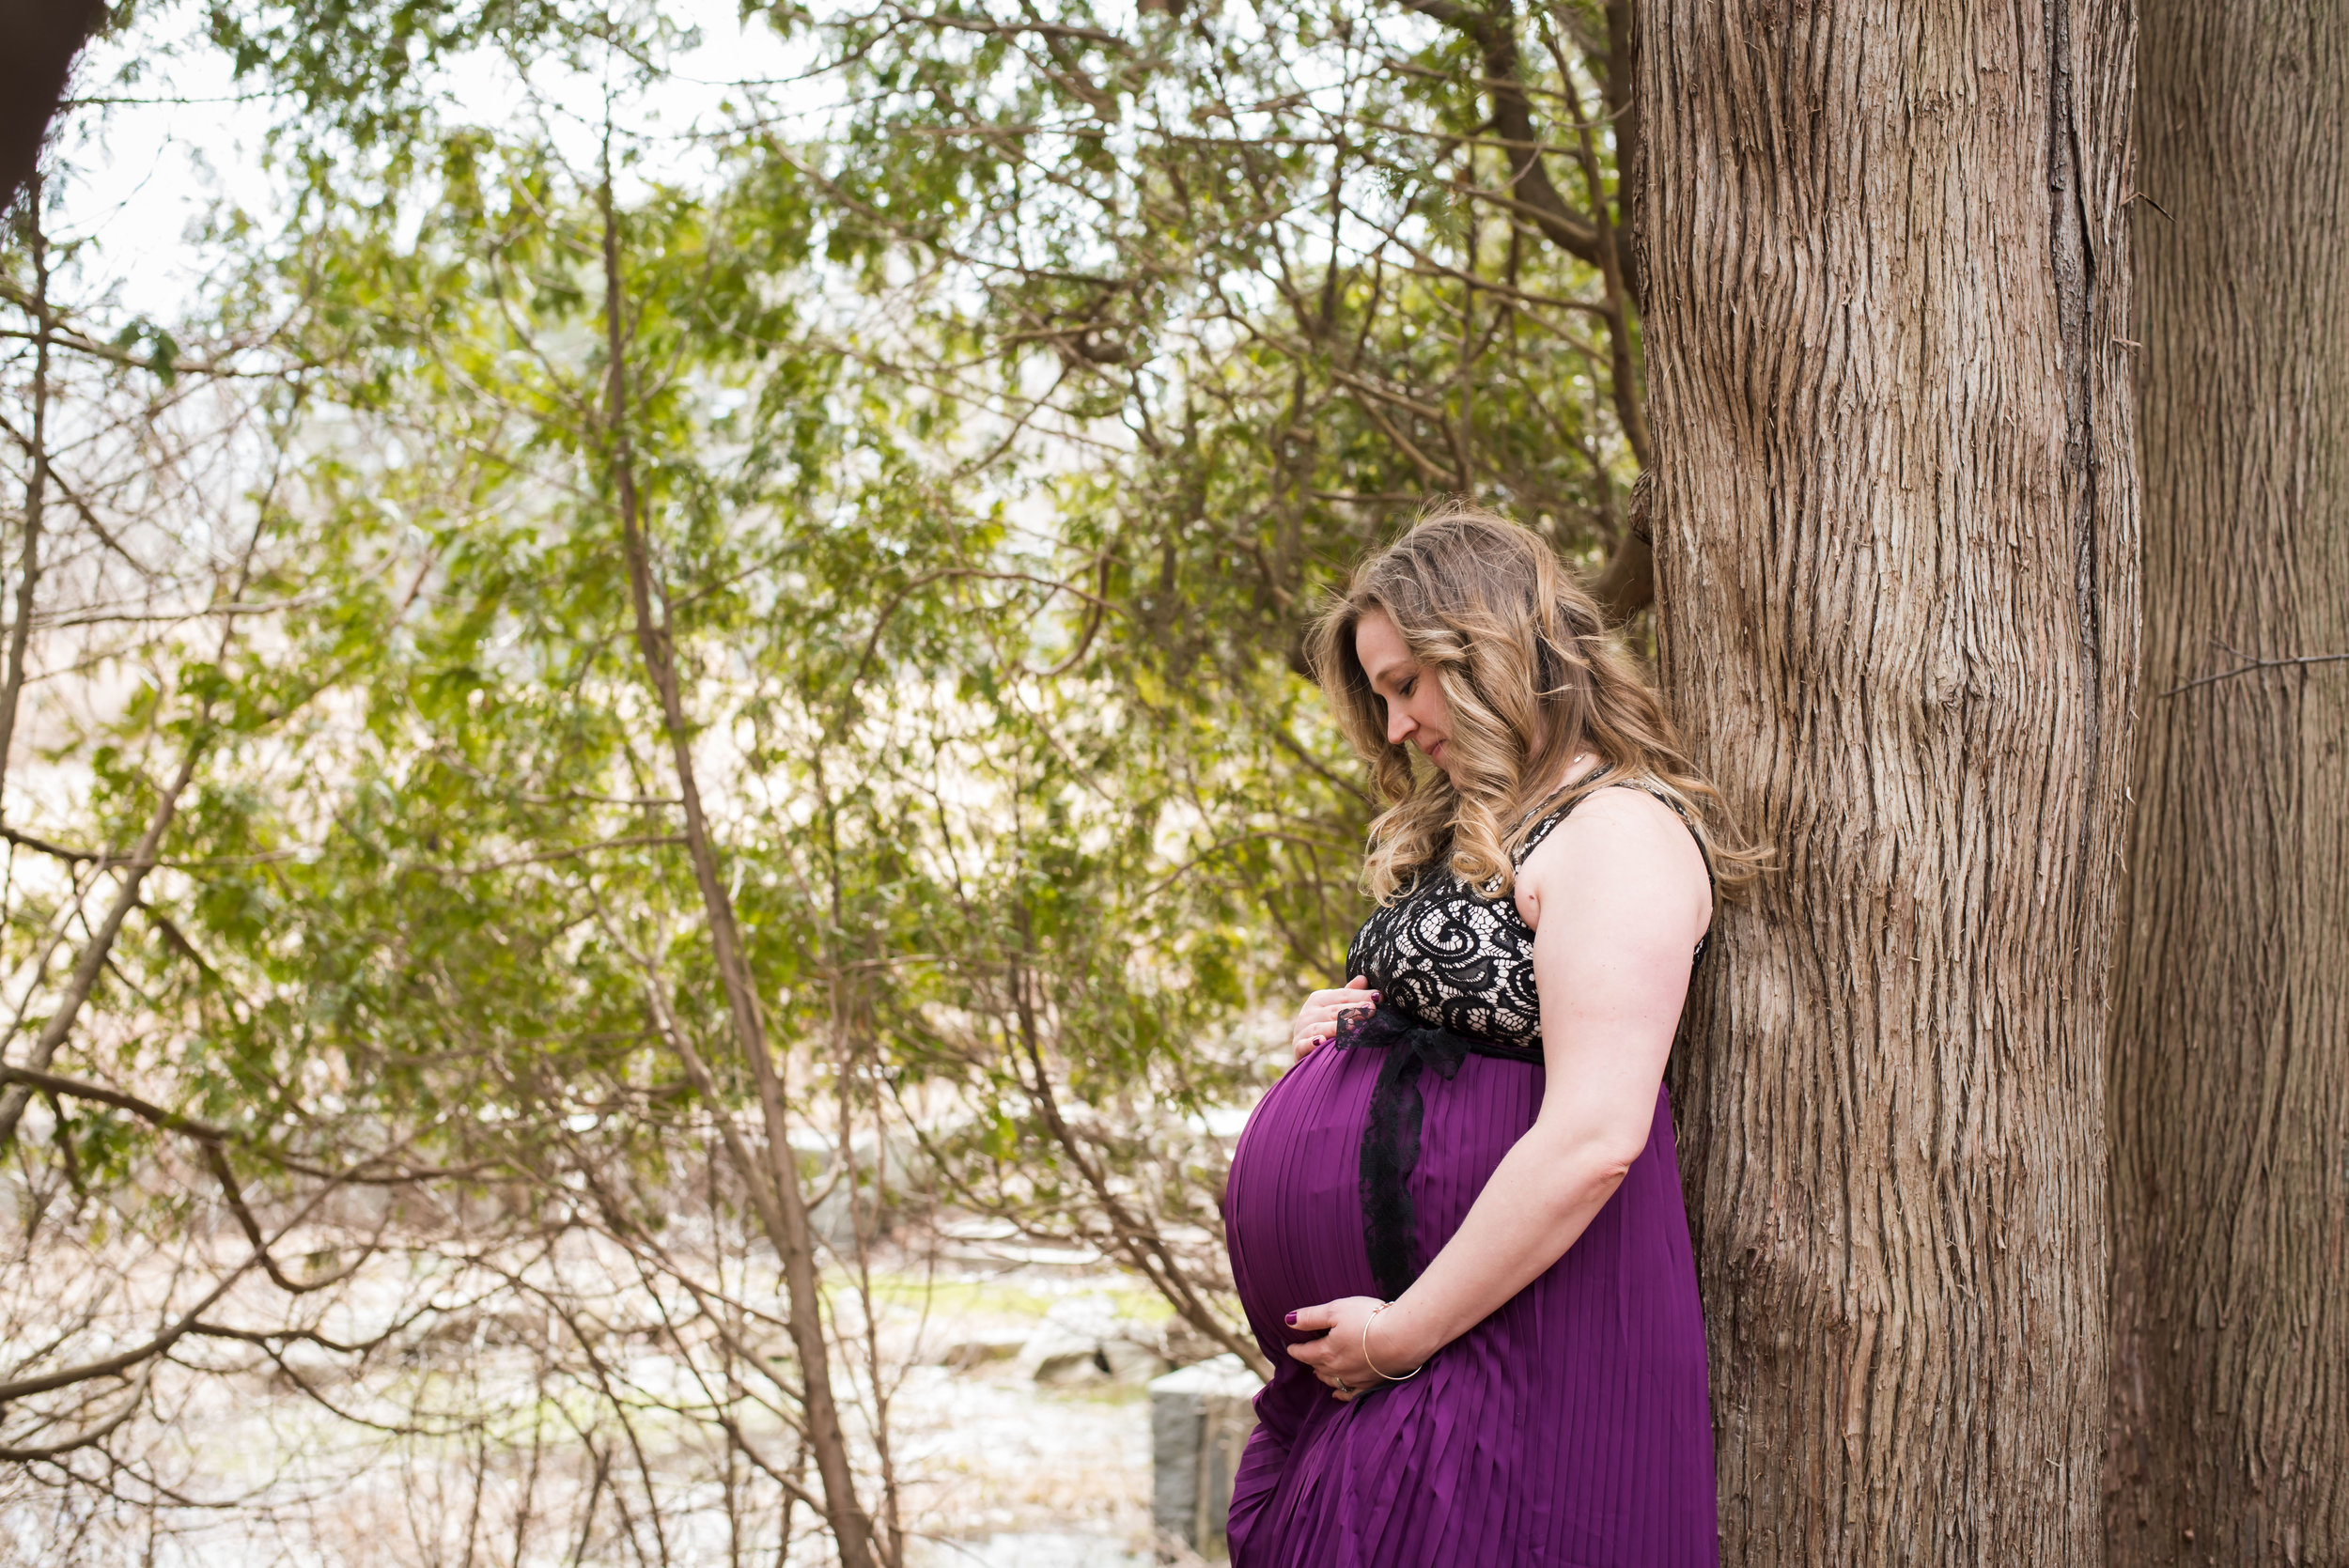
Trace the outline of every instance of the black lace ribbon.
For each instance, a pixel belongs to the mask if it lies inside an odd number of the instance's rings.
[[[1365,1241],[1371,1268],[1384,1299],[1398,1298],[1418,1277],[1412,1259],[1416,1215],[1407,1181],[1418,1163],[1425,1104],[1418,1081],[1427,1068],[1450,1082],[1470,1054],[1538,1064],[1545,1059],[1539,1046],[1509,1046],[1432,1024],[1383,1003],[1370,1012],[1341,1020],[1333,1043],[1340,1049],[1380,1049],[1386,1054],[1374,1087],[1361,1144],[1359,1176]]]

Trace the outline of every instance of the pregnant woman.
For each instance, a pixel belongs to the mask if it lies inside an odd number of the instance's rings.
[[[1260,1103],[1236,1149],[1224,1206],[1233,1271],[1254,1332],[1275,1369],[1237,1477],[1227,1526],[1235,1568],[1405,1568],[1531,1564],[1570,1568],[1672,1568],[1718,1561],[1704,1336],[1662,1074],[1693,964],[1703,956],[1716,893],[1750,882],[1763,857],[1734,840],[1710,787],[1691,773],[1656,695],[1539,536],[1493,514],[1458,506],[1425,520],[1364,565],[1315,630],[1312,657],[1341,723],[1391,806],[1372,828],[1365,881],[1379,904],[1353,940],[1347,986],[1313,994],[1295,1023],[1297,1063]]]

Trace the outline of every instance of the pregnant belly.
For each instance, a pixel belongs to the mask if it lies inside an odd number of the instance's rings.
[[[1712,1568],[1718,1560],[1704,1337],[1662,1092],[1647,1150],[1571,1249],[1523,1290],[1437,1353],[1420,1375],[1349,1403],[1336,1402],[1285,1349],[1304,1337],[1284,1326],[1285,1312],[1340,1296],[1374,1294],[1359,1188],[1360,1141],[1382,1053],[1321,1047],[1267,1094],[1236,1147],[1224,1207],[1235,1280],[1274,1377],[1254,1401],[1258,1422],[1236,1478],[1228,1519],[1233,1562],[1253,1568],[1414,1568],[1432,1563],[1603,1568]],[[1543,1070],[1522,1062],[1470,1057],[1449,1082],[1430,1072],[1421,1079],[1426,1112],[1411,1181],[1419,1265],[1451,1237],[1505,1155],[1532,1126],[1542,1100]]]
[[[1289,1339],[1282,1320],[1287,1312],[1348,1295],[1378,1295],[1364,1242],[1360,1183],[1360,1144],[1383,1053],[1324,1045],[1293,1068],[1259,1103],[1235,1149],[1223,1206],[1236,1286],[1253,1326],[1262,1337]],[[1408,1184],[1417,1216],[1414,1265],[1423,1266],[1455,1232],[1501,1159],[1532,1125],[1541,1101],[1544,1075],[1537,1065],[1471,1056],[1449,1082],[1429,1072],[1419,1080],[1425,1106],[1419,1159]]]

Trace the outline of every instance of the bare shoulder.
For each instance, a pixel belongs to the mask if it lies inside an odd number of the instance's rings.
[[[1605,908],[1628,915],[1635,910],[1692,922],[1691,942],[1710,920],[1712,898],[1703,856],[1687,824],[1668,804],[1643,788],[1604,786],[1587,797],[1527,858],[1518,874],[1517,901],[1529,924],[1537,928],[1544,898],[1563,896],[1583,908]]]

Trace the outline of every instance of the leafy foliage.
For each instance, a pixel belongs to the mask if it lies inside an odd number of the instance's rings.
[[[1621,533],[1636,436],[1636,318],[1610,236],[1608,17],[1563,7],[1527,20],[1501,11],[1145,8],[752,10],[746,21],[805,73],[730,81],[679,153],[649,106],[678,90],[696,35],[649,6],[341,4],[211,6],[204,35],[286,106],[273,145],[293,199],[220,231],[232,249],[202,309],[166,328],[59,303],[29,229],[8,298],[26,321],[13,393],[56,411],[18,431],[23,541],[42,520],[103,567],[68,568],[24,547],[26,601],[102,628],[69,656],[71,740],[42,756],[40,829],[58,841],[111,846],[10,886],[20,1040],[42,1015],[67,1018],[14,1176],[35,1218],[24,1253],[101,1246],[86,1221],[103,1194],[110,1234],[179,1250],[196,1281],[259,1269],[278,1293],[162,1319],[280,1358],[294,1342],[336,1344],[364,1366],[506,1301],[585,1310],[538,1272],[564,1237],[620,1248],[727,1392],[694,1406],[771,1481],[786,1531],[814,1428],[791,1358],[752,1355],[756,1245],[745,1219],[766,1177],[708,1174],[726,1138],[757,1129],[710,935],[713,899],[732,910],[787,1088],[812,1203],[828,1178],[851,1219],[827,1232],[838,1288],[865,1289],[892,1205],[978,1209],[1121,1259],[1159,1289],[1200,1346],[1253,1354],[1237,1332],[1221,1274],[1221,1149],[1206,1113],[1246,1103],[1275,1068],[1263,1029],[1302,986],[1330,983],[1361,908],[1353,862],[1370,805],[1302,676],[1298,649],[1317,595],[1365,547],[1433,491],[1497,497],[1595,561]],[[105,1402],[163,1397],[135,1365],[91,1374],[14,1436],[60,1483],[151,1498],[153,1423],[104,1425]],[[132,479],[79,490],[55,432],[138,403],[150,456],[201,398],[237,411],[204,439],[241,482],[204,512],[195,491]],[[712,822],[714,887],[686,845],[681,785],[641,653],[647,613],[674,647],[697,781]],[[325,1332],[334,1271],[404,1255],[417,1286],[365,1331]],[[68,1368],[116,1334],[131,1296],[93,1285],[84,1324],[7,1375]],[[635,506],[648,540],[650,601],[639,612],[622,546]],[[664,1240],[681,1212],[737,1238],[706,1258]],[[449,96],[454,74],[496,67],[510,100],[488,106]],[[109,897],[136,908],[116,935],[55,937]],[[863,1440],[885,1456],[885,1389],[859,1383]],[[436,1391],[399,1419],[490,1433]],[[1537,160],[1500,101],[1548,105]],[[882,1556],[902,1550],[894,1490],[874,1494]],[[225,1203],[255,1250],[237,1263],[210,1241]],[[552,1337],[534,1353],[628,1408]],[[106,531],[140,484],[142,553]],[[741,1424],[761,1399],[795,1463]],[[80,1001],[67,973],[77,953],[104,960]],[[918,1138],[925,1159],[892,1169],[890,1137]],[[1558,197],[1550,165],[1581,182],[1582,208]]]

